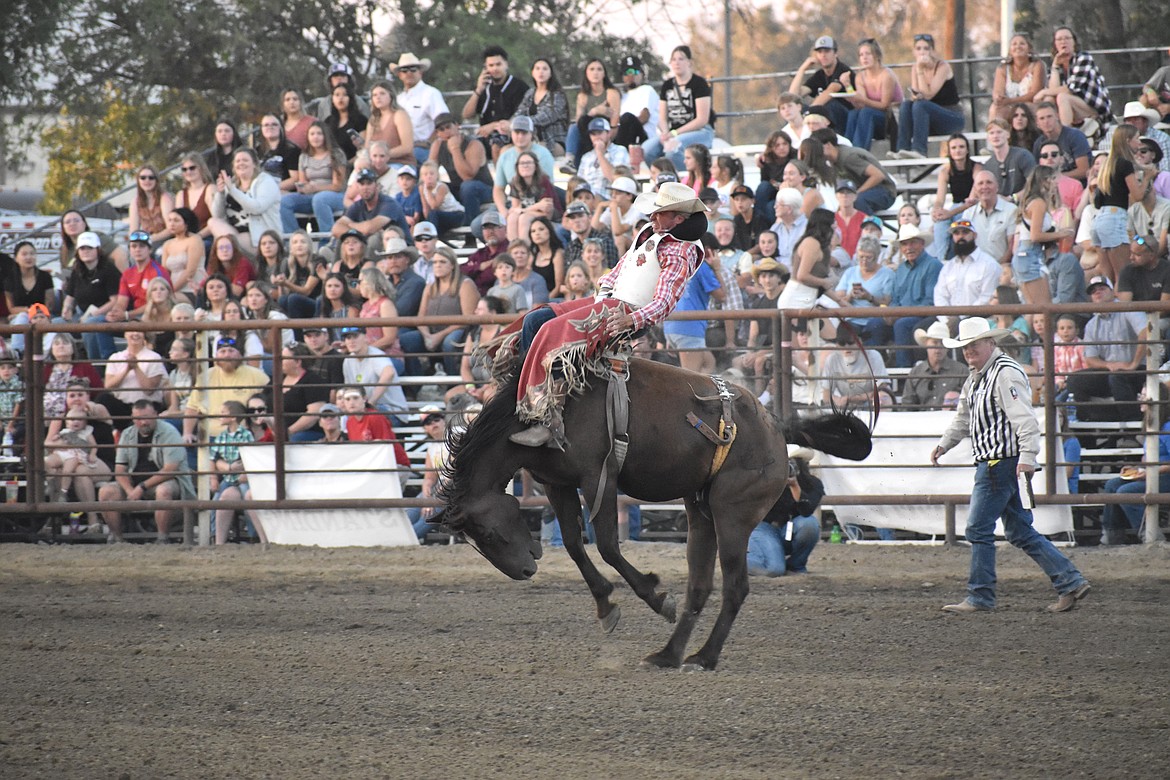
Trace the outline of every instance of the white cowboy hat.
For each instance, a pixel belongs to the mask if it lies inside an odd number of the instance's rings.
[[[1158,111],[1148,108],[1138,101],[1130,101],[1125,104],[1123,112],[1123,119],[1142,117],[1146,118],[1149,122],[1151,126],[1160,123],[1162,119]]]
[[[807,463],[811,463],[816,458],[817,454],[815,451],[803,446],[792,444],[787,444],[788,459],[803,460]]]
[[[937,340],[944,341],[949,339],[949,329],[945,323],[937,320],[926,329],[915,329],[914,334],[915,342],[921,346],[929,346],[925,343],[929,340]]]
[[[899,243],[915,239],[921,239],[925,240],[924,236],[917,226],[911,223],[907,223],[900,226],[897,239]]]
[[[989,338],[995,340],[1009,334],[1008,329],[998,328],[992,328],[988,320],[982,317],[971,317],[961,321],[958,330],[958,337],[954,339],[944,338],[943,345],[949,349],[960,348],[981,339]]]
[[[647,217],[657,212],[670,211],[691,214],[705,211],[705,207],[690,187],[684,184],[673,182],[669,182],[660,186],[657,192],[644,193],[636,199],[633,208]]]
[[[390,69],[396,71],[404,67],[417,66],[424,72],[428,70],[431,66],[431,60],[427,58],[420,59],[411,52],[406,52],[401,54],[398,62],[391,64]]]

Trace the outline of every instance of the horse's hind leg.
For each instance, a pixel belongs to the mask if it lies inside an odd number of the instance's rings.
[[[622,554],[618,539],[616,474],[610,481],[600,502],[596,502],[588,489],[585,494],[588,501],[599,505],[596,517],[591,518],[595,529],[598,551],[604,561],[616,570],[630,586],[632,590],[656,612],[670,622],[674,622],[676,617],[676,606],[674,598],[668,593],[656,590],[660,582],[657,574],[643,573],[631,564]]]
[[[707,641],[699,650],[684,661],[683,668],[693,670],[714,670],[718,662],[722,649],[740,609],[749,591],[746,557],[749,536],[755,525],[751,518],[745,516],[744,506],[740,505],[741,513],[721,509],[726,515],[721,523],[714,523],[718,540],[718,551],[722,573],[722,603],[718,617]]]
[[[607,634],[614,630],[620,618],[620,608],[609,599],[614,587],[597,569],[587,554],[582,537],[581,508],[576,489],[547,485],[546,492],[561,528],[565,550],[577,566],[597,604],[597,613],[603,629]]]
[[[645,658],[642,665],[668,668],[676,668],[680,666],[683,653],[697,620],[713,588],[714,561],[717,542],[713,519],[708,506],[698,504],[694,499],[686,499],[688,522],[687,552],[688,572],[688,586],[685,606],[670,639],[664,649]]]

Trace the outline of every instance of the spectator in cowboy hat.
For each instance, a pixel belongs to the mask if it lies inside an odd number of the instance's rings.
[[[1134,126],[1138,130],[1141,137],[1154,141],[1162,151],[1161,160],[1159,171],[1170,171],[1170,135],[1155,126],[1163,120],[1155,109],[1146,107],[1140,101],[1132,101],[1125,104],[1123,115],[1124,123]],[[1111,147],[1112,137],[1118,126],[1111,126],[1097,148],[1107,152]],[[1141,160],[1148,164],[1150,160]]]
[[[895,270],[890,307],[933,306],[935,288],[943,264],[925,251],[925,235],[911,222],[900,226],[897,240],[903,260]],[[900,368],[909,368],[914,364],[915,350],[904,348],[917,341],[914,337],[915,331],[928,325],[934,318],[930,317],[909,316],[886,320],[893,328],[895,344],[903,348],[895,351],[895,365]]]
[[[390,64],[390,69],[400,80],[405,88],[396,97],[397,105],[408,113],[413,127],[415,159],[421,164],[427,159],[432,137],[435,133],[438,118],[445,114],[450,116],[450,111],[440,91],[423,81],[423,74],[431,67],[431,60],[426,58],[420,59],[411,52],[405,52],[400,55],[398,62]]]
[[[949,332],[945,324],[936,320],[925,330],[919,329],[914,332],[915,341],[926,350],[926,359],[917,362],[906,379],[901,400],[902,407],[913,410],[938,409],[955,406],[968,371],[966,366],[951,357],[948,351],[943,345],[943,339],[949,338]]]

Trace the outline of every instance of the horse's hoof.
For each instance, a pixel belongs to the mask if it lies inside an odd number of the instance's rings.
[[[680,668],[683,672],[692,672],[715,671],[715,663],[708,663],[700,659],[698,655],[693,655],[684,660]]]
[[[639,665],[641,669],[672,669],[678,667],[678,661],[670,658],[660,653],[656,653],[643,658]]]
[[[620,619],[621,613],[620,607],[614,605],[608,614],[600,619],[601,626],[605,634],[611,634],[616,628]]]
[[[677,616],[677,607],[675,598],[670,594],[664,594],[659,610],[659,614],[669,623],[675,623]]]

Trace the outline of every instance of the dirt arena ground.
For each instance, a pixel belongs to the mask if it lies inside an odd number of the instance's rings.
[[[1060,616],[1043,611],[1053,595],[1036,566],[1013,549],[1000,552],[1000,610],[967,618],[943,614],[938,607],[961,597],[968,551],[938,547],[819,546],[810,564],[812,575],[752,581],[752,589],[716,673],[639,670],[638,659],[665,643],[670,628],[622,587],[623,620],[613,635],[602,636],[587,593],[563,551],[549,551],[532,583],[504,580],[467,546],[374,550],[37,546],[0,546],[0,776],[7,778],[632,778],[1164,778],[1170,775],[1170,547],[1074,550],[1072,554],[1095,587],[1081,608]],[[681,594],[686,564],[679,544],[632,544],[627,555]],[[704,638],[712,619],[710,610],[699,623]]]

